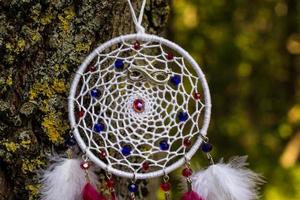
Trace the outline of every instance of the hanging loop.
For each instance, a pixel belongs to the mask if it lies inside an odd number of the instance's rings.
[[[166,173],[164,169],[163,168],[164,174],[163,179],[165,183],[169,181],[169,177],[167,173]]]
[[[82,155],[82,160],[86,162],[90,159],[88,157],[85,153],[83,154]]]
[[[112,174],[110,172],[106,172],[106,176],[109,181],[112,177]]]
[[[142,21],[145,7],[146,3],[146,0],[143,0],[141,9],[139,13],[139,17],[137,19],[137,16],[132,5],[131,1],[129,0],[127,0],[129,5],[133,21],[134,22],[137,33],[145,33],[145,29],[142,25]]]

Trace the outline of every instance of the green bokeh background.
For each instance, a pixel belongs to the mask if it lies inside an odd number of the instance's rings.
[[[171,16],[168,29],[168,38],[174,41],[188,50],[201,66],[207,77],[211,91],[213,104],[211,125],[208,134],[215,147],[213,153],[216,160],[223,157],[227,160],[231,155],[249,155],[250,167],[257,172],[262,173],[265,177],[267,182],[262,189],[262,200],[300,200],[300,165],[299,161],[300,141],[300,1],[296,0],[287,1],[277,0],[173,0],[171,7]],[[206,164],[204,155],[198,153],[192,164],[196,167]],[[179,199],[178,190],[172,190],[173,199]],[[161,193],[158,193],[159,199],[163,199]],[[173,173],[178,175],[179,171]]]

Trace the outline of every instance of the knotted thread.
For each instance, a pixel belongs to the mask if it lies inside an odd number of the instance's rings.
[[[140,11],[138,19],[137,17],[131,2],[130,0],[127,0],[129,5],[133,21],[134,22],[137,33],[145,33],[145,29],[142,25],[142,21],[144,13],[145,6],[146,4],[146,0],[143,0],[142,6]]]

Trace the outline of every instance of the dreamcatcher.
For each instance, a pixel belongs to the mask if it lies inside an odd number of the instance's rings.
[[[210,119],[211,105],[209,89],[204,75],[199,66],[188,53],[176,44],[158,36],[146,34],[141,24],[146,0],[143,1],[141,10],[138,19],[129,0],[128,1],[137,31],[137,34],[123,35],[113,39],[101,45],[90,54],[79,68],[72,83],[69,99],[69,118],[74,136],[69,139],[66,144],[70,147],[67,158],[57,158],[52,166],[43,174],[41,195],[43,200],[72,200],[76,199],[90,200],[117,199],[117,193],[114,188],[115,184],[113,176],[128,178],[128,187],[130,199],[135,199],[135,194],[138,190],[136,180],[162,177],[161,188],[165,193],[165,199],[170,199],[169,192],[171,188],[168,174],[177,168],[182,167],[182,175],[187,183],[187,191],[183,195],[182,200],[249,200],[258,198],[256,183],[261,181],[260,176],[245,168],[246,162],[246,157],[236,157],[226,164],[222,162],[215,164],[210,153],[212,147],[206,135]],[[204,152],[212,165],[206,169],[194,174],[189,162],[199,148]],[[98,182],[94,166],[99,166],[107,175],[106,185],[110,191],[110,195],[105,196],[97,190]],[[77,143],[82,151],[82,161],[74,156],[71,149]]]

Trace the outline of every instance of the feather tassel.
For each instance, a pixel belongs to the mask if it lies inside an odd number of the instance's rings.
[[[81,161],[77,159],[71,159],[63,158],[55,156],[51,159],[55,162],[48,169],[44,171],[40,181],[42,186],[40,192],[41,200],[56,200],[60,199],[69,200],[81,200],[82,198],[81,192],[82,192],[84,187],[86,183],[85,171],[80,167]],[[93,170],[89,170],[89,179],[91,184],[96,185],[98,184],[97,177]]]
[[[205,200],[199,196],[196,192],[192,191],[187,191],[189,192],[184,193],[181,199],[182,200]]]
[[[95,189],[90,183],[86,183],[86,185],[85,185],[83,190],[82,193],[83,200],[106,200],[106,198]]]
[[[199,172],[192,176],[192,186],[193,190],[197,192],[202,197],[206,200],[253,200],[259,198],[258,191],[258,186],[264,182],[261,176],[250,170],[245,167],[249,164],[246,164],[247,156],[243,156],[241,157],[234,157],[226,164],[221,161],[220,163],[211,166],[206,169]]]

